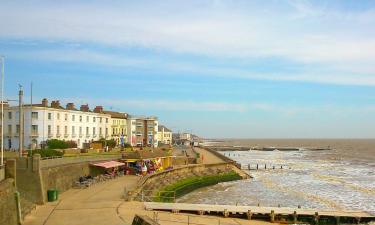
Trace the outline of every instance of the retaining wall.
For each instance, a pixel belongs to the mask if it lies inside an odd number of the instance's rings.
[[[219,163],[215,164],[203,164],[189,165],[149,175],[145,176],[138,182],[138,186],[136,190],[130,193],[128,199],[131,200],[135,199],[139,201],[143,192],[151,193],[161,189],[165,186],[172,184],[180,180],[185,179],[189,177],[196,176],[205,176],[216,175],[221,173],[234,171],[238,174],[244,179],[250,178],[247,174],[238,169],[236,166],[231,163]]]
[[[14,179],[9,178],[2,181],[0,181],[0,224],[9,225],[16,225],[18,224],[17,213],[17,204],[15,196],[16,188],[15,189]]]

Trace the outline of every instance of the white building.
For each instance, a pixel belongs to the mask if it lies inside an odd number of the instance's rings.
[[[23,109],[24,113],[24,149],[39,148],[50,139],[56,139],[76,142],[78,147],[81,148],[87,143],[104,138],[108,138],[110,133],[110,122],[111,116],[107,114],[103,113],[103,109],[100,105],[90,112],[88,105],[82,105],[79,110],[75,108],[73,103],[68,103],[65,108],[61,106],[59,101],[52,101],[50,106],[47,99],[43,99],[41,104],[24,105]],[[19,110],[18,106],[12,106],[8,107],[4,107],[4,147],[7,149],[18,149],[19,141]]]
[[[131,144],[133,146],[138,146],[145,147],[143,146],[157,147],[158,145],[158,121],[157,117],[146,117],[128,116],[127,121],[127,132],[128,132],[127,136],[128,140],[127,142]]]

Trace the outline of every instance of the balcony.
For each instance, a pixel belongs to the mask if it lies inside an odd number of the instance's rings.
[[[76,137],[76,134],[72,134],[71,137],[74,138]]]
[[[48,138],[54,137],[53,136],[53,134],[52,133],[48,133]]]
[[[39,134],[36,132],[32,132],[30,136],[31,137],[35,137],[33,138],[38,137],[39,137]]]
[[[90,134],[86,134],[86,138],[89,138],[90,136]]]
[[[93,138],[96,138],[98,136],[95,134],[93,134]]]
[[[61,135],[62,134],[58,133],[57,132],[56,137],[61,137]]]
[[[65,133],[64,136],[65,138],[69,137],[69,134]]]
[[[79,134],[79,138],[82,138],[83,136],[83,134]]]

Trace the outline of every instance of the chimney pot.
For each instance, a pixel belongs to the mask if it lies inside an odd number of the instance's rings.
[[[45,98],[43,98],[42,101],[42,106],[47,107],[48,107],[48,100]]]
[[[94,110],[95,113],[102,113],[103,111],[103,107],[101,106],[96,106]]]
[[[66,109],[70,110],[74,110],[74,103],[69,103],[66,105]]]

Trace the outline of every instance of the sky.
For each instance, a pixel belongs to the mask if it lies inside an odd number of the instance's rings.
[[[39,102],[45,97],[51,101],[59,99],[63,104],[74,102],[77,106],[88,103],[90,107],[101,105],[110,110],[121,111],[134,115],[157,115],[160,122],[176,132],[192,132],[207,138],[375,138],[375,2],[363,0],[324,1],[288,0],[250,1],[246,0],[132,1],[13,1],[1,0],[0,5],[0,54],[5,56],[5,93],[7,99],[17,99],[18,83],[24,86],[26,103],[30,101],[30,83],[33,82],[33,102]]]

